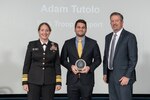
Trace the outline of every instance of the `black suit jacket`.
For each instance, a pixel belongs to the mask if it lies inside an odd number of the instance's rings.
[[[44,53],[43,47],[40,41],[41,40],[35,40],[37,41],[33,41],[29,42],[25,58],[23,70],[22,84],[26,84],[31,83],[40,85],[45,84],[56,84],[54,83],[61,85],[61,73],[60,64],[59,53],[58,44],[57,44],[53,42],[49,41],[46,47],[46,49]],[[52,49],[52,45],[55,46],[56,50]]]
[[[87,65],[88,66],[90,67],[90,71],[86,74],[80,74],[80,80],[82,84],[94,85],[94,70],[99,66],[101,62],[101,58],[100,51],[98,45],[96,41],[87,37],[85,37],[85,44],[83,49],[83,53],[82,54],[81,59],[84,59]],[[77,50],[75,42],[75,38],[72,38],[72,39],[65,41],[65,42],[62,49],[61,56],[61,63],[64,67],[68,69],[67,76],[67,85],[74,84],[76,83],[78,79],[78,75],[76,75],[72,72],[71,67],[71,66],[76,64],[74,63],[79,59]]]
[[[137,42],[135,35],[123,29],[121,33],[118,41],[116,47],[114,56],[113,67],[113,73],[115,77],[114,78],[115,82],[118,83],[119,83],[119,79],[123,76],[125,76],[129,78],[130,78],[129,84],[130,83],[134,83],[136,80],[136,76],[135,69],[137,62],[138,57]],[[109,79],[108,61],[109,49],[109,48],[111,40],[113,33],[111,33],[107,35],[105,39],[105,48],[104,55],[103,66],[103,70],[104,74],[108,76],[108,81]]]

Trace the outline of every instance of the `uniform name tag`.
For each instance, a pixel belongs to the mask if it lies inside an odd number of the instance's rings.
[[[35,51],[39,50],[39,48],[32,48],[33,51]]]

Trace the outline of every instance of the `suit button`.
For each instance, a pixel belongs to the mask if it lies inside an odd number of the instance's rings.
[[[44,61],[42,64],[45,65]]]
[[[45,53],[42,54],[45,55]]]
[[[46,68],[43,67],[42,69],[44,70]]]
[[[42,59],[45,60],[45,58]]]

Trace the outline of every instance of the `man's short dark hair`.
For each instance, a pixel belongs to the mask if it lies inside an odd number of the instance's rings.
[[[87,24],[85,20],[81,19],[78,19],[75,23],[75,29],[78,23],[82,23],[86,25],[85,26],[87,29]]]
[[[123,20],[124,19],[122,14],[118,12],[113,12],[112,14],[111,12],[110,18],[111,20],[111,17],[115,15],[120,16],[122,22]]]

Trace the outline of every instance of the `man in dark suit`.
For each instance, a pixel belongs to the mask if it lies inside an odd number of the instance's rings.
[[[133,84],[136,80],[136,76],[135,69],[137,62],[138,54],[137,47],[137,43],[135,35],[127,31],[123,28],[123,18],[122,14],[118,13],[119,12],[115,12],[110,15],[110,21],[113,32],[107,35],[105,39],[105,48],[104,55],[103,68],[104,73],[103,80],[108,83],[109,89],[109,100],[132,100],[132,90]]]
[[[80,19],[76,21],[75,25],[75,29],[76,37],[73,38],[66,41],[65,42],[62,49],[61,56],[61,63],[64,67],[68,69],[67,76],[67,91],[69,100],[80,100],[80,95],[82,99],[83,100],[91,100],[92,93],[94,84],[94,70],[100,65],[101,61],[101,57],[99,48],[97,42],[94,40],[85,36],[87,29],[86,21]],[[75,63],[78,59],[83,59],[86,63],[86,65],[80,72],[75,64]]]

